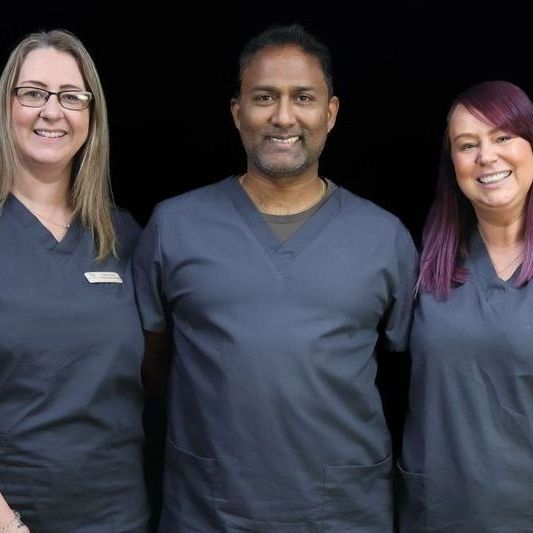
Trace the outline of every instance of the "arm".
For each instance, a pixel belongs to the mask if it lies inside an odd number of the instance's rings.
[[[0,495],[0,533],[29,533],[29,529],[24,525],[20,521],[15,515],[13,510],[9,506],[1,494]]]
[[[166,425],[166,401],[168,380],[171,358],[169,336],[166,332],[158,333],[145,331],[145,357],[142,368],[142,377],[146,392],[146,402],[144,412],[144,424],[146,436],[145,460],[146,472],[146,479],[155,521],[161,512],[163,474],[164,470],[165,443]]]
[[[378,373],[376,382],[381,394],[385,416],[391,433],[395,454],[400,449],[405,413],[407,409],[410,367],[410,357],[408,351],[408,344],[414,300],[414,290],[418,268],[418,256],[414,245],[408,233],[403,227],[399,227],[396,237],[396,245],[393,249],[395,255],[391,263],[396,265],[390,272],[391,299],[389,308],[383,318],[380,339],[377,352],[378,356]]]
[[[169,334],[165,331],[160,333],[145,331],[145,356],[142,367],[142,377],[148,398],[153,399],[161,403],[165,402],[166,397],[171,355]]]
[[[145,355],[142,368],[142,378],[149,399],[160,400],[165,399],[170,363],[170,335],[167,322],[168,318],[164,284],[165,272],[161,249],[160,229],[156,210],[141,235],[134,253],[133,269],[136,297],[142,324],[145,331]]]
[[[410,355],[407,351],[397,352],[393,355],[381,346],[378,349],[377,355],[378,359],[378,371],[376,380],[376,384],[379,390],[381,396],[385,418],[391,435],[394,457],[398,456],[401,445],[405,415],[408,404],[408,398],[410,367]]]

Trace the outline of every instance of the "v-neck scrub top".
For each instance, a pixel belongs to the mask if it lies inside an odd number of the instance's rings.
[[[0,491],[12,507],[21,512],[24,521],[34,533],[119,533],[146,532],[148,511],[144,485],[142,448],[143,436],[141,419],[143,400],[140,371],[143,349],[142,331],[135,303],[129,257],[140,230],[130,214],[117,210],[113,212],[120,260],[112,256],[101,262],[96,261],[92,235],[75,220],[60,243],[14,196],[9,196],[0,214]],[[89,283],[83,273],[97,271],[116,272],[124,283]]]
[[[412,369],[409,413],[406,421],[402,463],[405,498],[402,505],[401,532],[470,533],[524,533],[533,531],[533,288],[530,283],[521,287],[516,286],[517,271],[507,282],[498,278],[479,233],[475,231],[471,237],[466,265],[469,272],[467,281],[453,289],[447,299],[439,301],[431,294],[421,294],[416,308],[411,341]]]
[[[392,531],[391,447],[376,381],[375,347],[381,330],[389,350],[403,350],[407,341],[417,255],[407,231],[394,216],[339,187],[288,240],[281,244],[235,178],[228,179],[166,201],[157,206],[136,250],[135,271],[138,300],[145,329],[153,332],[171,328],[174,344],[170,381],[164,498],[160,533],[218,532],[351,532],[386,533]]]

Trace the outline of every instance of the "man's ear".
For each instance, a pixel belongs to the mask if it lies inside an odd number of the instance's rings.
[[[339,108],[340,103],[338,97],[334,96],[330,98],[328,105],[328,134],[332,130],[335,124],[337,115]]]
[[[240,130],[240,120],[239,116],[240,112],[240,108],[239,99],[235,97],[231,99],[230,108],[233,117],[234,123],[237,129]]]

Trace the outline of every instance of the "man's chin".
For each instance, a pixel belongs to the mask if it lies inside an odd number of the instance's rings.
[[[304,163],[297,163],[289,164],[285,162],[274,163],[270,162],[261,161],[256,163],[257,168],[265,175],[274,179],[294,176],[298,176],[307,171],[311,165],[306,162]]]

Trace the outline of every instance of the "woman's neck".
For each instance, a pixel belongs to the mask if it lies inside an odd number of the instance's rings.
[[[520,216],[513,220],[500,221],[494,220],[489,220],[482,218],[478,218],[478,228],[483,239],[487,245],[495,247],[510,247],[522,242],[524,238],[524,216]]]
[[[69,185],[70,180],[68,175],[57,176],[37,176],[27,171],[22,170],[16,175],[13,186],[12,193],[20,199],[28,201],[35,206],[41,206],[47,208],[67,208],[69,203],[68,199]]]

